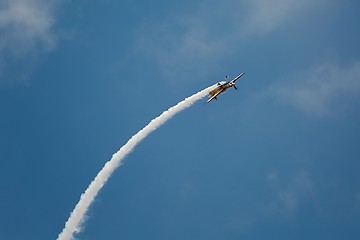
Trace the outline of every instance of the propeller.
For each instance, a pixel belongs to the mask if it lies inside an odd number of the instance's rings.
[[[237,89],[236,85],[233,85],[233,86],[235,89],[236,91]]]

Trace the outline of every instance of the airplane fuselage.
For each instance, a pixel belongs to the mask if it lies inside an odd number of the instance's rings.
[[[208,94],[213,95],[214,95],[214,94],[219,92],[222,93],[229,89],[230,88],[232,87],[225,81],[222,81],[217,84],[219,86],[217,87]]]
[[[216,88],[210,92],[209,93],[209,100],[206,102],[209,102],[213,100],[213,99],[217,100],[217,96],[222,93],[226,92],[229,88],[233,87],[236,89],[238,88],[235,86],[235,82],[246,73],[242,73],[236,77],[231,81],[230,82],[224,81],[218,82]]]

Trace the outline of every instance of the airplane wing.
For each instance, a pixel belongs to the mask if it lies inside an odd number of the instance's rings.
[[[211,102],[213,99],[217,100],[217,96],[223,91],[219,91],[217,92],[208,99],[207,103]]]
[[[233,79],[230,83],[233,84],[241,77],[245,74],[244,72],[242,73]]]

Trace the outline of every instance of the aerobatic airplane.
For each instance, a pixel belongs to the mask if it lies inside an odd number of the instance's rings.
[[[229,88],[234,87],[237,91],[237,88],[235,84],[236,81],[245,74],[244,72],[242,73],[229,82],[225,81],[220,81],[222,82],[217,83],[217,87],[209,93],[209,98],[207,102],[208,103],[214,99],[217,100],[218,95],[219,95],[222,93],[226,92]],[[228,76],[227,75],[225,79],[227,79],[230,77]]]

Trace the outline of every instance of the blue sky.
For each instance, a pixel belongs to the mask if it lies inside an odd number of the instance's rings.
[[[246,75],[237,83],[239,91],[230,90],[215,102],[205,105],[200,102],[176,116],[142,142],[109,180],[92,206],[83,232],[78,235],[78,239],[340,239],[357,239],[360,234],[360,111],[360,31],[358,26],[360,3],[353,1],[323,0],[315,1],[273,0],[233,1],[85,1],[5,0],[0,5],[0,179],[2,192],[0,200],[0,239],[56,239],[83,191],[113,154],[134,134],[160,113],[181,100],[223,79],[225,75],[234,76],[244,71]]]

